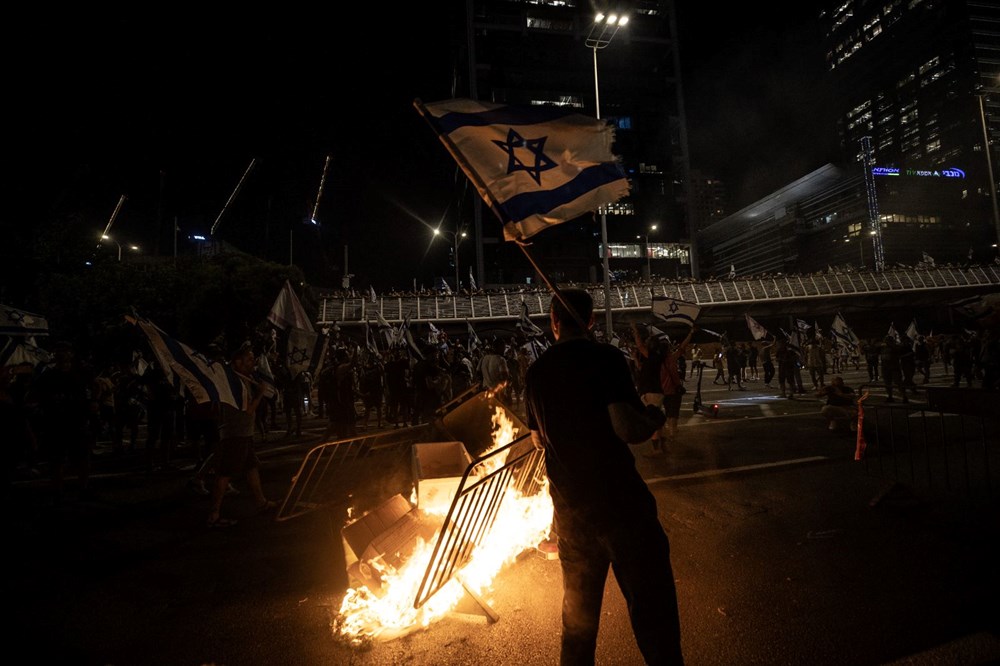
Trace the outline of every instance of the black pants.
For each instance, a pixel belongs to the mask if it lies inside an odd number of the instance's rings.
[[[774,362],[766,361],[763,364],[764,377],[763,380],[765,384],[770,384],[775,374],[775,367],[773,363]]]
[[[679,616],[668,539],[657,517],[654,503],[652,510],[621,511],[619,518],[602,530],[589,524],[559,531],[559,555],[563,577],[561,665],[594,664],[597,637],[606,580],[610,566],[626,601],[636,642],[647,664],[682,664]]]

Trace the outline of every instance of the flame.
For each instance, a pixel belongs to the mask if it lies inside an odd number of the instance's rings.
[[[335,634],[355,646],[377,639],[388,639],[419,627],[426,627],[453,609],[465,594],[462,583],[484,599],[492,589],[492,582],[503,567],[513,562],[524,551],[534,547],[549,536],[552,518],[552,503],[546,486],[532,496],[525,496],[511,488],[507,489],[492,528],[473,550],[470,561],[460,572],[462,582],[453,578],[418,610],[412,607],[432,555],[437,533],[429,542],[419,541],[413,553],[398,570],[382,561],[370,563],[379,568],[383,583],[381,595],[377,595],[364,585],[347,590],[334,625]],[[501,407],[497,407],[492,418],[492,445],[486,453],[509,444],[517,436],[517,428]],[[503,466],[504,461],[489,459],[487,472]]]

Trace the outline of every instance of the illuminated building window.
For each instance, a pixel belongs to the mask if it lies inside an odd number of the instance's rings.
[[[915,73],[910,73],[906,76],[898,81],[896,85],[897,88],[901,88],[915,81],[916,77]]]
[[[918,109],[913,109],[913,110],[905,114],[900,117],[900,124],[903,125],[916,121],[918,118]]]
[[[856,237],[860,235],[862,230],[862,223],[853,223],[848,225],[848,237]]]
[[[922,75],[934,68],[938,66],[940,62],[939,56],[935,56],[935,57],[925,63],[918,68],[919,75]]]

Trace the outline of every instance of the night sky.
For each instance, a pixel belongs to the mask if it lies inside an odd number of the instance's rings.
[[[347,243],[349,268],[358,286],[408,287],[413,277],[428,285],[433,275],[450,274],[440,238],[431,250],[427,226],[452,217],[465,178],[456,178],[454,165],[411,104],[416,97],[429,101],[451,97],[447,20],[393,7],[393,18],[341,17],[339,23],[310,14],[268,13],[225,16],[56,16],[25,22],[19,58],[32,66],[16,69],[12,83],[20,91],[13,109],[17,143],[28,147],[15,181],[35,224],[51,223],[72,210],[86,215],[98,236],[123,193],[128,197],[111,231],[116,240],[140,243],[146,252],[172,253],[171,221],[175,216],[184,236],[209,230],[225,207],[215,236],[254,254],[287,264],[291,254],[313,284],[337,287]],[[735,210],[837,157],[835,127],[822,78],[824,68],[813,10],[797,8],[790,16],[763,5],[708,17],[684,1],[678,11],[692,166],[727,181]],[[316,200],[324,159],[332,156],[319,208],[319,228],[306,224]],[[255,164],[230,205],[226,203],[253,159]]]

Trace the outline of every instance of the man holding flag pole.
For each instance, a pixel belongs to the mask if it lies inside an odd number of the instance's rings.
[[[559,290],[529,254],[526,241],[541,230],[594,211],[627,195],[630,186],[625,174],[611,150],[615,131],[608,123],[553,106],[519,107],[455,99],[425,105],[416,99],[414,105],[502,223],[506,240],[514,240],[552,292],[549,317],[556,343],[529,367],[526,380],[527,423],[535,446],[544,451],[563,577],[561,658],[564,663],[593,663],[605,585],[610,566],[627,601],[639,649],[649,663],[682,663],[676,592],[669,557],[669,542],[658,517],[656,501],[636,469],[628,443],[642,443],[666,421],[660,409],[643,407],[621,350],[593,340],[593,301],[586,289]],[[610,310],[606,309],[607,337],[611,337]]]

